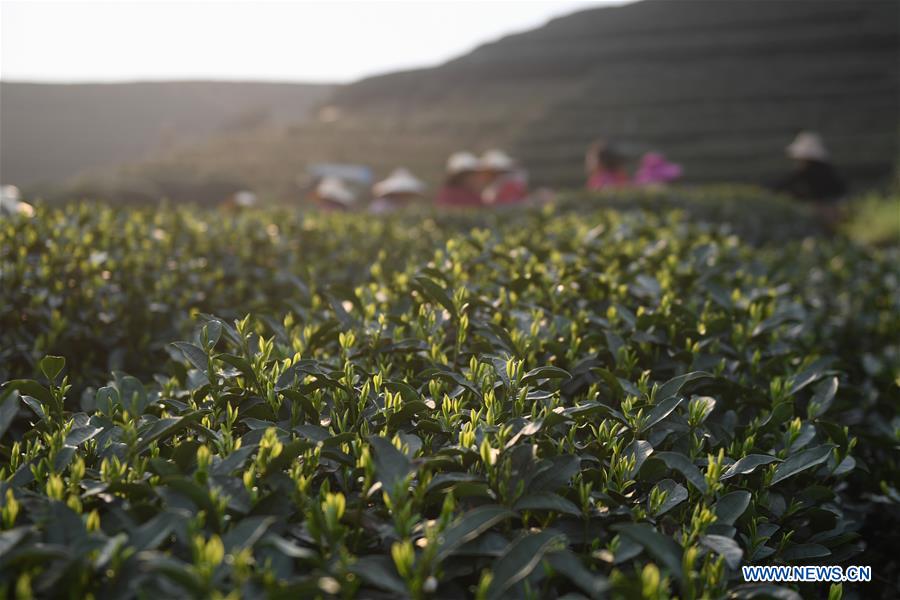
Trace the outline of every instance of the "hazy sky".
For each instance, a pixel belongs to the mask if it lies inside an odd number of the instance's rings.
[[[249,2],[145,0],[141,2],[58,2],[1,0],[0,5],[0,77],[6,80],[53,81],[113,81],[159,79],[239,79],[343,82],[379,72],[436,64],[503,35],[539,26],[550,18],[604,2],[558,0],[523,2],[518,0],[418,2],[362,1],[350,2]]]

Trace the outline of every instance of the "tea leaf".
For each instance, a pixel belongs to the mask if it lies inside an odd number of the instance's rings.
[[[503,507],[494,505],[485,505],[474,509],[464,514],[443,533],[438,552],[438,557],[444,557],[450,554],[461,545],[474,539],[501,521],[516,516],[513,512]]]
[[[516,583],[527,577],[540,562],[546,552],[559,545],[565,543],[565,536],[548,531],[542,531],[537,533],[520,536],[509,545],[504,553],[494,564],[491,584],[488,590],[488,598],[498,598],[507,590]]]
[[[774,485],[805,470],[820,464],[824,462],[831,455],[834,445],[826,444],[804,450],[787,458],[776,467],[771,483]]]

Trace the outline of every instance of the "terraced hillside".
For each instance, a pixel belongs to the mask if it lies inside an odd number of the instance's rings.
[[[786,167],[781,151],[798,129],[814,128],[825,134],[838,162],[859,188],[886,179],[898,157],[898,106],[900,102],[900,2],[836,2],[649,0],[628,5],[590,9],[552,21],[542,28],[500,39],[439,67],[382,75],[336,89],[318,118],[290,126],[227,134],[176,152],[165,152],[115,175],[128,186],[172,178],[235,179],[277,198],[297,198],[296,178],[310,161],[332,160],[368,163],[381,173],[401,163],[437,184],[444,159],[450,151],[503,146],[525,161],[537,183],[564,186],[581,184],[582,151],[594,137],[616,138],[635,155],[656,147],[685,164],[689,181],[767,181]]]
[[[569,179],[569,161],[582,151],[585,123],[590,123],[590,133],[597,131],[632,142],[637,149],[660,146],[685,163],[695,179],[754,179],[767,177],[783,167],[779,150],[798,128],[820,129],[831,143],[839,163],[856,179],[871,180],[884,175],[897,155],[898,79],[898,29],[900,4],[737,2],[711,11],[713,3],[693,2],[665,17],[659,4],[636,5],[631,13],[611,11],[608,20],[589,13],[564,25],[583,27],[585,56],[595,47],[591,61],[585,61],[584,86],[552,108],[517,140],[518,148],[548,177]],[[591,35],[609,40],[607,44],[590,45]]]
[[[378,77],[338,90],[334,103],[347,113],[417,125],[427,130],[455,120],[476,146],[499,138],[530,163],[538,177],[556,183],[574,183],[579,180],[578,161],[586,144],[595,136],[613,137],[629,144],[635,152],[658,146],[686,164],[693,179],[759,179],[781,169],[780,150],[798,128],[818,128],[832,143],[838,159],[855,177],[876,178],[887,170],[897,152],[897,112],[900,89],[898,65],[900,4],[893,2],[689,2],[644,1],[626,6],[588,10],[553,21],[541,29],[508,37],[436,69]]]

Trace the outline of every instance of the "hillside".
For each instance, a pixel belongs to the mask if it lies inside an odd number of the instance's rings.
[[[614,138],[633,155],[658,148],[685,165],[688,181],[766,181],[787,167],[782,150],[799,128],[821,130],[842,169],[858,188],[884,181],[897,161],[900,94],[900,3],[839,0],[823,2],[647,0],[629,5],[591,9],[553,20],[541,28],[502,38],[438,67],[382,75],[337,88],[327,101],[330,118],[215,136],[205,142],[162,153],[106,177],[105,189],[136,185],[146,187],[148,195],[192,186],[156,185],[171,180],[248,185],[279,198],[297,198],[297,179],[309,162],[326,160],[362,162],[382,172],[402,163],[436,184],[447,153],[464,147],[477,151],[496,145],[507,149],[530,167],[535,183],[563,186],[581,185],[583,148],[595,137]]]
[[[326,85],[235,82],[156,82],[113,84],[41,84],[2,82],[0,86],[0,131],[2,138],[0,157],[0,181],[22,185],[64,179],[87,169],[140,159],[149,153],[170,151],[182,144],[197,141],[216,134],[303,121],[312,107],[333,89]]]
[[[335,103],[344,113],[376,119],[390,118],[401,124],[453,125],[472,138],[472,145],[498,142],[509,146],[531,166],[537,178],[559,183],[580,182],[581,155],[591,139],[600,136],[621,140],[635,152],[657,147],[683,162],[694,180],[730,179],[753,180],[766,177],[782,168],[781,149],[799,128],[819,129],[831,143],[837,158],[850,174],[867,180],[884,174],[897,154],[898,106],[900,102],[900,4],[895,2],[647,1],[624,6],[592,9],[552,21],[543,28],[498,40],[439,68],[373,78],[336,91]]]

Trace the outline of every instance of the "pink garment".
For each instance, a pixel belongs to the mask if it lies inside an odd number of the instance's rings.
[[[682,176],[683,170],[681,166],[677,164],[668,162],[662,154],[655,152],[649,152],[642,157],[640,165],[635,175],[634,180],[635,184],[639,185],[662,184],[669,183],[678,179]]]
[[[623,170],[609,171],[605,170],[597,170],[591,174],[587,182],[587,190],[598,190],[625,186],[630,182],[627,173]]]
[[[528,187],[526,178],[522,175],[518,174],[508,174],[501,177],[493,184],[483,191],[482,197],[485,203],[491,205],[501,205],[518,203],[527,199],[528,193]]]
[[[444,186],[439,191],[436,201],[436,205],[440,207],[446,207],[461,208],[482,206],[482,198],[475,192],[463,187],[458,187]]]

